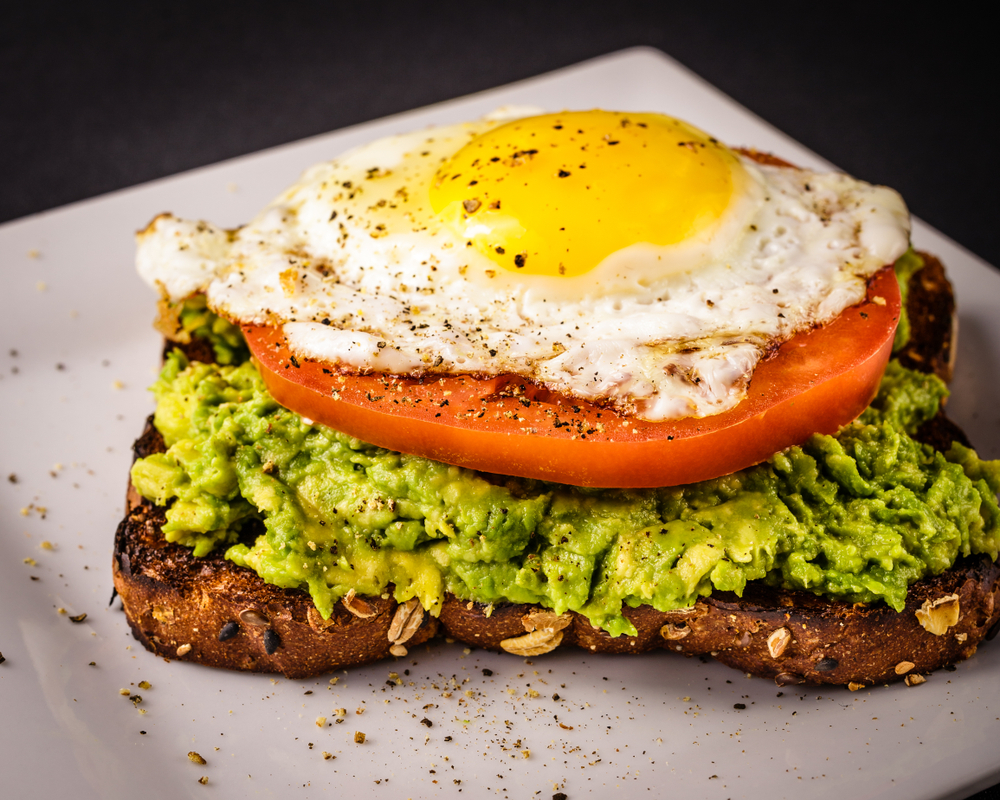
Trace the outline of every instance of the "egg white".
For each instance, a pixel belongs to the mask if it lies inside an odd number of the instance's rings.
[[[574,278],[518,275],[485,258],[432,213],[426,191],[440,162],[496,121],[492,119],[382,139],[312,168],[248,225],[234,232],[161,214],[139,235],[138,268],[145,279],[173,301],[204,291],[213,310],[234,321],[283,325],[291,347],[300,354],[363,372],[517,374],[566,395],[611,404],[626,412],[654,421],[720,413],[740,403],[755,367],[769,347],[812,325],[822,324],[864,298],[867,278],[906,251],[909,235],[909,216],[898,193],[842,175],[760,165],[744,157],[731,208],[703,237],[665,248],[639,242],[610,255],[588,274]]]

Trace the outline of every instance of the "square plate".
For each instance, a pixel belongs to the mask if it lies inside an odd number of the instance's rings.
[[[503,104],[531,104],[551,109],[603,107],[669,112],[733,144],[749,144],[813,168],[830,166],[658,51],[635,48],[519,83],[218,164],[0,226],[0,258],[4,275],[0,399],[3,420],[0,493],[0,639],[4,792],[10,796],[101,798],[204,796],[203,775],[215,797],[315,795],[331,789],[367,796],[606,796],[613,791],[707,797],[928,798],[965,796],[1000,779],[993,740],[1000,714],[1000,645],[991,645],[953,672],[938,671],[922,687],[895,686],[862,691],[775,686],[716,664],[656,654],[628,658],[595,656],[568,650],[526,660],[439,643],[400,659],[305,682],[225,672],[154,658],[133,641],[121,610],[109,607],[111,537],[121,516],[131,443],[153,405],[144,388],[153,380],[161,342],[150,325],[155,300],[133,271],[133,233],[161,210],[232,226],[246,221],[308,166],[375,137],[479,116]],[[962,337],[949,414],[972,435],[984,456],[1000,457],[1000,274],[937,232],[916,221],[912,241],[945,261],[959,300]],[[188,760],[189,750],[203,755],[206,766]],[[342,724],[333,722],[337,708],[348,709]],[[356,730],[368,734],[364,745],[353,742]]]

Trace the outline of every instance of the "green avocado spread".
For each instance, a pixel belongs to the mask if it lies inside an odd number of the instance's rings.
[[[918,426],[935,415],[948,391],[939,379],[890,363],[877,397],[863,415],[834,436],[816,435],[754,467],[721,478],[678,487],[644,490],[592,490],[517,478],[504,479],[373,446],[284,410],[268,393],[254,365],[225,328],[230,365],[190,363],[178,350],[169,355],[153,390],[158,402],[154,422],[169,449],[135,462],[131,480],[142,495],[167,508],[163,535],[202,556],[220,547],[233,562],[251,568],[270,584],[307,590],[324,618],[351,588],[363,596],[393,592],[400,603],[415,596],[430,613],[438,614],[445,593],[480,602],[536,603],[560,613],[573,609],[613,635],[635,634],[622,606],[650,605],[662,611],[686,607],[716,589],[741,593],[751,579],[855,602],[883,602],[900,611],[911,583],[949,568],[957,557],[982,552],[996,559],[1000,545],[1000,461],[984,461],[957,443],[945,454],[913,439]],[[215,322],[206,316],[197,325],[211,329]]]

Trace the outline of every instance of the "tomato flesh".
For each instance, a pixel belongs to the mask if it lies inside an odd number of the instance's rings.
[[[722,476],[760,462],[782,449],[800,443],[814,433],[833,433],[859,415],[873,399],[889,358],[901,303],[894,271],[887,266],[870,280],[865,301],[849,308],[827,325],[794,336],[755,369],[745,399],[732,410],[711,417],[652,422],[630,418],[611,409],[548,392],[513,376],[482,379],[468,375],[411,377],[343,374],[326,364],[293,356],[279,327],[244,326],[243,331],[269,390],[279,403],[310,419],[382,447],[482,471],[591,487],[639,488],[676,485]]]

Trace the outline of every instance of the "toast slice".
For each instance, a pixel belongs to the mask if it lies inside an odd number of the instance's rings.
[[[345,597],[327,621],[318,614],[307,592],[267,585],[253,572],[230,563],[218,552],[196,559],[186,547],[166,542],[162,535],[163,511],[139,496],[129,484],[125,517],[115,534],[113,581],[135,637],[154,653],[212,666],[306,677],[406,653],[406,649],[423,643],[439,632],[471,645],[532,657],[568,644],[600,653],[638,653],[660,648],[690,656],[710,655],[745,672],[774,679],[780,685],[801,683],[861,686],[903,679],[919,681],[918,675],[970,657],[983,640],[993,638],[1000,629],[1000,566],[983,557],[963,558],[942,575],[911,585],[905,609],[899,613],[883,605],[854,604],[751,584],[741,597],[719,591],[688,609],[664,613],[647,606],[624,610],[639,635],[613,638],[573,611],[559,615],[539,607],[513,604],[484,605],[447,596],[438,619],[424,613],[416,600],[400,605],[391,597]],[[914,335],[898,356],[908,366],[950,378],[955,353],[954,300],[940,261],[925,255],[925,266],[912,277],[906,305]],[[943,450],[956,440],[967,445],[964,434],[941,413],[921,428],[918,438]],[[150,422],[134,447],[137,459],[163,449],[163,440]],[[193,360],[211,360],[211,349],[196,340],[184,348]]]

